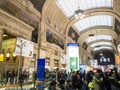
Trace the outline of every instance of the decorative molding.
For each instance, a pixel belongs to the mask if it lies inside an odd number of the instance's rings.
[[[37,28],[38,27],[41,15],[38,11],[37,13],[37,10],[33,7],[32,3],[28,0],[20,0],[20,2],[17,0],[18,1],[14,0],[16,1],[8,0],[2,0],[0,3],[2,6],[3,7],[5,7],[1,9],[3,9],[11,14],[16,17],[22,20],[32,26]]]
[[[11,33],[12,34],[16,36],[20,36],[26,38],[30,40],[31,38],[32,30],[33,32],[34,28],[27,24],[15,17],[6,12],[1,9],[0,10],[0,28],[5,32]]]

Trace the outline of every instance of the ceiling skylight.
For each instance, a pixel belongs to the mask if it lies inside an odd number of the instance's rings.
[[[74,27],[80,32],[91,27],[98,26],[112,26],[112,22],[113,18],[112,20],[113,17],[109,15],[96,15],[98,16],[93,16],[80,20],[74,24]]]
[[[78,8],[78,7],[83,10],[86,11],[87,10],[94,9],[98,8],[96,9],[101,8],[110,8],[110,10],[113,6],[113,0],[56,0],[57,2],[57,4],[59,7],[68,18],[72,17],[74,14],[74,10],[75,12]]]
[[[102,47],[98,47],[93,49],[94,51],[102,49],[112,49],[112,47],[106,46],[100,46]]]
[[[86,41],[88,43],[99,40],[112,40],[112,36],[106,35],[95,35],[95,36],[87,38]]]
[[[91,44],[92,49],[93,47],[102,46],[112,46],[112,43],[110,42],[98,42]]]

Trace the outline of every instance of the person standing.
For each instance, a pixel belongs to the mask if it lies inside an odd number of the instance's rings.
[[[52,81],[50,84],[50,88],[49,86],[48,90],[57,90],[57,82],[56,81]]]
[[[73,90],[72,81],[71,80],[67,80],[66,90]]]
[[[10,84],[13,84],[14,82],[15,75],[15,71],[13,69],[10,74]]]
[[[94,90],[102,90],[102,78],[100,74],[101,74],[101,70],[98,69],[96,73],[94,74],[93,79],[94,86]]]
[[[60,89],[58,90],[66,90],[65,81],[66,80],[60,80],[59,83],[59,87]]]

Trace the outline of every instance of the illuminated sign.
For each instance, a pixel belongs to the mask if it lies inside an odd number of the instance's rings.
[[[79,44],[75,43],[68,43],[67,46],[67,70],[70,71],[74,71],[79,70]]]

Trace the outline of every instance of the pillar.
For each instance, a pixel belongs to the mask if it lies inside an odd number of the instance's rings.
[[[2,47],[3,35],[4,32],[1,30],[0,31],[0,50],[2,50]],[[0,62],[0,80],[2,80],[3,72],[2,72],[4,68],[3,67],[3,62]]]
[[[1,51],[2,47],[3,35],[4,34],[3,30],[0,30],[0,49]]]
[[[40,50],[46,47],[46,29],[45,31],[43,27],[44,25],[43,24],[45,23],[39,22],[38,35],[38,58],[42,57],[41,56],[42,51],[41,53],[42,50]],[[43,55],[43,57],[44,57],[44,56]]]

